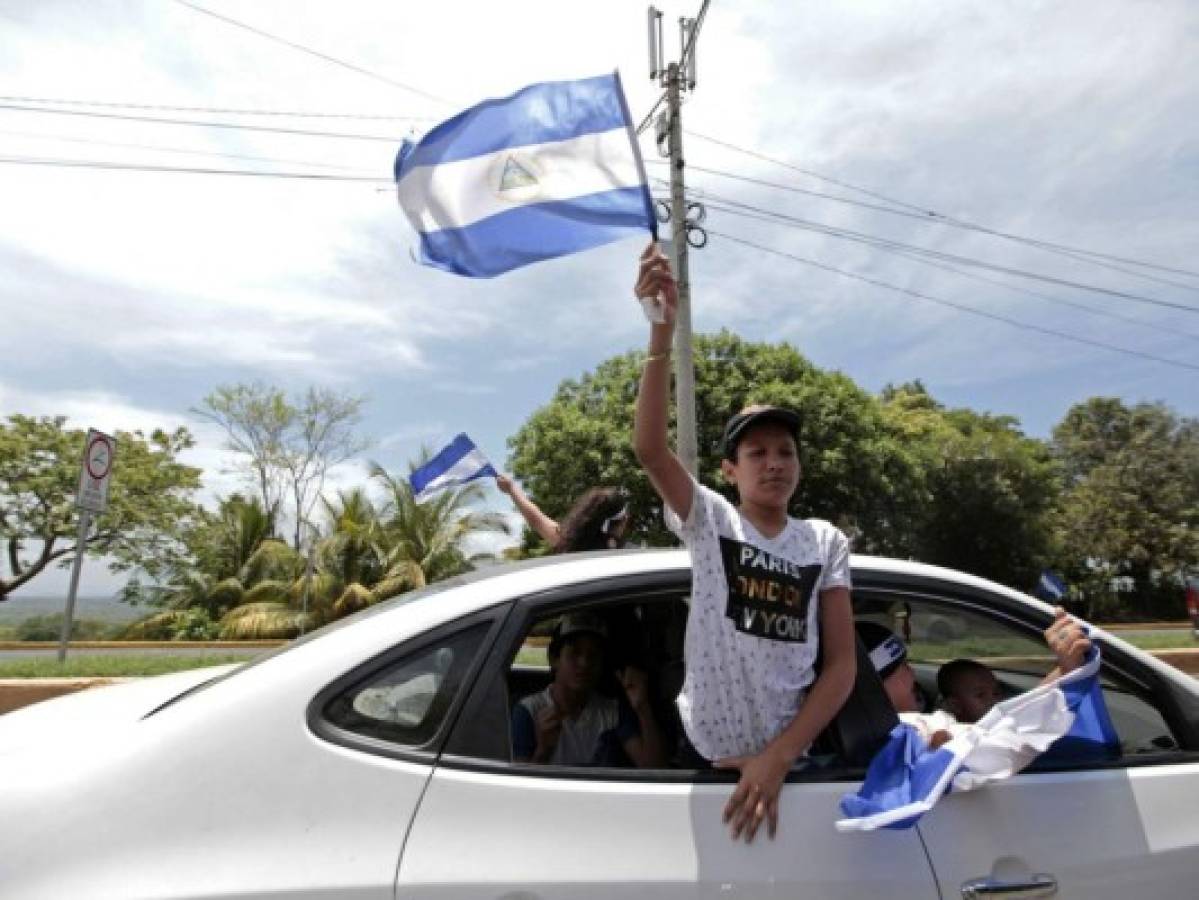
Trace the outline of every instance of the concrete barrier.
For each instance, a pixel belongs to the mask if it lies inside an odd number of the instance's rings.
[[[115,677],[73,677],[67,678],[5,679],[0,679],[0,714],[8,712],[41,701],[95,687],[119,683],[132,679]]]

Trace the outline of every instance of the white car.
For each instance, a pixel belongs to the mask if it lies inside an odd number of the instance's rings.
[[[691,769],[567,768],[512,762],[509,721],[512,704],[550,679],[539,636],[562,614],[585,607],[610,623],[613,652],[634,656],[648,669],[662,727],[677,730],[671,702],[680,682],[689,567],[682,551],[634,551],[559,557],[489,570],[380,605],[241,667],[176,674],[58,699],[0,717],[0,897],[24,900],[175,898],[437,898],[828,898],[1071,897],[1089,900],[1194,896],[1199,874],[1199,683],[1101,631],[1104,690],[1123,748],[1119,759],[1032,770],[974,793],[949,795],[913,829],[843,835],[834,830],[840,797],[861,782],[865,763],[895,722],[874,671],[862,664],[851,699],[783,790],[778,838],[734,843],[720,817],[735,775]],[[1049,607],[1020,593],[960,573],[912,563],[857,556],[853,561],[855,614],[891,624],[898,608],[917,626],[924,616],[952,620],[958,644],[914,642],[910,653],[927,695],[935,695],[935,666],[949,655],[970,653],[988,660],[1009,690],[1022,689],[1050,664],[1040,633],[1051,618]]]

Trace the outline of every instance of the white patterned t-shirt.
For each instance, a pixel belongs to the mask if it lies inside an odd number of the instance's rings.
[[[677,704],[686,733],[696,750],[708,760],[758,753],[793,720],[812,681],[819,643],[819,599],[821,591],[850,584],[848,541],[840,530],[824,520],[788,518],[784,528],[775,538],[766,538],[725,498],[693,481],[693,496],[688,520],[683,522],[667,507],[666,524],[689,548],[692,564],[692,593],[685,637],[685,679]]]

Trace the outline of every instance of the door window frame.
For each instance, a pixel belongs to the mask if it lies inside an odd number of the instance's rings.
[[[509,601],[439,625],[401,642],[351,669],[323,688],[309,703],[306,716],[308,727],[318,737],[340,746],[394,759],[431,765],[435,763],[480,674],[498,635],[511,615],[514,604]],[[345,692],[366,686],[385,672],[463,632],[482,626],[487,627],[441,722],[428,740],[418,745],[403,744],[343,728],[330,720],[325,713],[327,705]]]

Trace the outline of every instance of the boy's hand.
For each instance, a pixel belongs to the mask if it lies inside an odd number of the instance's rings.
[[[769,748],[756,755],[728,758],[714,762],[714,767],[722,769],[737,768],[741,775],[735,790],[724,809],[723,820],[726,824],[731,823],[731,836],[736,841],[744,834],[747,843],[751,842],[762,822],[766,821],[768,835],[773,839],[777,830],[779,795],[787,773],[791,767],[791,760]]]
[[[636,712],[640,712],[649,706],[648,685],[648,680],[645,672],[636,666],[629,665],[619,671],[619,679],[630,706]]]
[[[535,724],[536,732],[536,747],[534,759],[540,762],[545,762],[552,756],[560,736],[562,725],[562,716],[554,706],[548,706],[540,711],[536,718]]]
[[[1057,658],[1060,673],[1064,674],[1080,667],[1091,644],[1080,624],[1066,613],[1060,606],[1055,611],[1055,620],[1044,632],[1045,640]]]
[[[651,242],[641,254],[638,275],[634,288],[635,296],[640,300],[653,300],[659,304],[665,317],[665,324],[674,325],[678,301],[677,285],[670,269],[670,263],[655,242]]]
[[[501,474],[496,474],[496,482],[497,488],[503,493],[509,496],[513,496],[513,492],[515,487],[514,483],[507,475]]]

